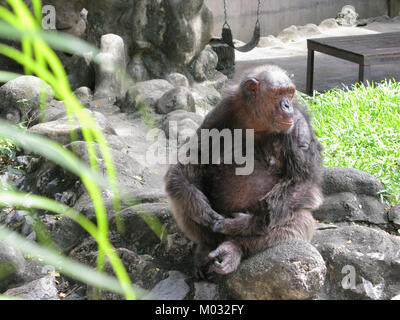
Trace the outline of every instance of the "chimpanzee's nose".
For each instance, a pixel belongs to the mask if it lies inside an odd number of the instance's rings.
[[[287,112],[291,112],[292,106],[292,105],[291,101],[287,98],[283,98],[280,104],[281,107],[283,111]]]

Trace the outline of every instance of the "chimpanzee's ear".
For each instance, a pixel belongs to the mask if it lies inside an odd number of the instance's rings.
[[[253,78],[249,78],[245,80],[242,85],[244,91],[247,96],[251,96],[255,97],[259,86],[259,82],[257,79]]]

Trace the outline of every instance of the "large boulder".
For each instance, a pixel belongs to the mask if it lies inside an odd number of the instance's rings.
[[[123,38],[131,59],[128,63],[129,72],[136,82],[154,78],[160,78],[174,71],[185,70],[190,64],[194,57],[199,54],[211,37],[212,23],[212,15],[209,9],[203,4],[203,0],[187,1],[182,0],[174,1],[143,0],[137,1],[114,1],[103,0],[95,2],[88,1],[85,7],[88,11],[88,20],[87,37],[91,43],[98,44],[100,37],[105,34],[112,33],[117,34]],[[67,1],[61,1],[56,10],[64,10],[62,3]]]
[[[27,125],[31,125],[39,122],[40,108],[41,101],[45,105],[52,100],[54,92],[50,86],[39,78],[32,76],[22,76],[8,82],[0,87],[0,117],[6,119],[13,124],[17,124],[21,122],[26,122]]]
[[[386,214],[385,205],[379,198],[363,195],[359,195],[347,192],[344,192],[326,196],[323,204],[313,214],[316,219],[323,222],[331,222],[335,223],[340,222],[365,222],[378,225],[384,225],[388,223],[387,212]]]
[[[400,272],[400,238],[389,234],[381,230],[357,225],[350,225],[352,226],[333,227],[322,230],[317,230],[312,242],[321,254],[325,261],[327,266],[327,277],[325,285],[320,294],[320,299],[371,299],[375,300],[386,299],[390,299],[400,292],[400,280],[399,276]]]
[[[311,245],[303,241],[291,241],[266,250],[242,262],[237,271],[229,275],[223,279],[223,294],[229,298],[257,300],[280,299],[310,299],[317,295],[324,283],[326,272],[326,267],[323,259],[316,249]]]
[[[350,168],[333,168],[325,167],[323,171],[322,189],[325,197],[324,202],[313,214],[315,218],[319,221],[327,223],[342,223],[357,222],[385,226],[389,223],[386,208],[386,204],[379,195],[384,189],[379,180],[365,172]]]
[[[380,191],[384,190],[384,188],[378,179],[365,172],[351,168],[330,167],[326,167],[323,171],[323,184],[322,182],[323,193],[326,195],[343,192],[349,192],[355,194],[361,194],[373,196],[375,197]]]

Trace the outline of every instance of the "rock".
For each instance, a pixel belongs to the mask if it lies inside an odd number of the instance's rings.
[[[349,5],[345,5],[342,9],[340,13],[338,13],[336,20],[339,25],[351,27],[357,25],[357,20],[359,16],[356,12],[354,6]]]
[[[220,93],[211,85],[204,84],[194,83],[192,87],[193,91],[197,92],[199,95],[203,97],[208,104],[214,107],[218,105],[221,102],[222,98]]]
[[[148,72],[143,60],[142,59],[142,55],[140,54],[136,54],[135,57],[134,55],[128,65],[127,71],[130,76],[135,83],[144,81],[151,80],[152,77],[150,73]]]
[[[306,24],[308,25],[298,27],[293,25],[283,30],[277,37],[282,43],[295,42],[301,40],[302,38],[306,38],[317,35],[321,34],[319,27],[314,24]]]
[[[39,263],[34,260],[30,259],[26,259],[26,263],[24,271],[18,278],[18,286],[40,279],[50,274],[55,273],[55,270],[53,266],[45,265]]]
[[[400,300],[400,295],[396,295],[398,296],[393,297],[391,300]]]
[[[95,64],[96,82],[96,86],[94,95],[94,99],[98,99],[110,97],[117,99],[122,98],[126,91],[125,86],[128,85],[124,82],[126,78],[125,74],[127,66],[125,54],[125,47],[123,39],[119,36],[114,34],[106,34],[101,37],[101,52],[97,55],[95,59],[97,63]]]
[[[167,74],[166,80],[176,87],[189,87],[189,82],[187,78],[187,77],[182,74],[178,73],[172,73],[168,75]]]
[[[83,141],[82,126],[78,121],[76,121],[70,124],[67,117],[63,117],[63,118],[53,121],[38,124],[30,128],[29,132],[43,136],[58,142],[59,143],[64,145],[71,142],[71,132],[73,131],[76,133],[78,141]],[[106,117],[102,114],[98,112],[86,110],[91,115],[105,135],[106,134],[112,135],[116,134],[115,130],[111,126],[109,122]]]
[[[30,174],[39,168],[40,164],[40,159],[39,157],[27,156],[20,156],[16,158],[16,159],[18,163],[24,166],[24,171],[25,169],[26,173]]]
[[[117,248],[116,251],[120,257],[127,271],[131,277],[132,282],[139,287],[144,289],[149,290],[155,286],[162,278],[163,273],[154,258],[149,255],[140,255],[125,248]]]
[[[75,90],[74,93],[84,107],[89,107],[90,105],[90,103],[93,99],[93,93],[91,89],[87,87],[83,86],[85,87],[81,87]]]
[[[382,185],[379,180],[365,172],[350,168],[337,168],[325,167],[323,170],[323,180],[322,187],[324,195],[328,195],[336,193],[345,192],[349,192],[355,194],[359,194],[368,195],[376,198],[378,193],[384,189]]]
[[[123,236],[124,245],[128,248],[134,246],[141,252],[153,253],[155,247],[160,244],[160,241],[165,242],[168,235],[179,232],[168,205],[168,203],[144,203],[126,208],[121,212],[120,217],[124,225],[125,230],[135,230],[135,232],[126,232]],[[117,230],[116,217],[112,216],[110,219],[110,230]]]
[[[193,91],[192,93],[193,99],[194,97],[196,113],[203,117],[205,117],[213,108],[214,107],[210,105],[205,97],[204,97],[196,91]]]
[[[22,275],[25,269],[26,262],[24,256],[18,250],[13,247],[6,245],[0,243],[0,272],[1,276],[0,287],[0,292],[4,291],[7,287],[12,282],[21,275]]]
[[[83,7],[83,1],[79,0],[72,2],[63,2],[62,4],[60,0],[51,0],[46,2],[47,3],[56,5],[56,13],[57,11],[56,20],[56,28],[64,32],[69,33],[77,37],[81,36],[84,32],[86,28],[86,22],[84,18],[80,14]],[[59,10],[59,6],[63,8],[63,10]]]
[[[158,101],[157,104],[157,112],[162,114],[166,114],[173,111],[178,110],[185,110],[191,112],[195,112],[195,101],[191,92],[188,88],[184,87],[177,87],[165,93]]]
[[[195,291],[193,300],[219,300],[218,286],[216,284],[207,282],[195,282],[194,285],[194,289]]]
[[[194,113],[181,110],[176,110],[166,115],[163,120],[162,127],[166,134],[167,138],[174,139],[178,139],[178,145],[184,142],[188,136],[192,136],[203,121],[203,117],[199,115]]]
[[[155,248],[154,252],[154,256],[161,261],[162,261],[164,266],[168,268],[177,268],[179,265],[179,270],[183,272],[191,273],[193,270],[193,263],[194,243],[187,239],[182,232],[178,231],[178,232],[168,234],[165,241],[160,242]],[[173,229],[170,226],[169,229]]]
[[[41,91],[43,98],[43,104],[46,104],[53,99],[53,91],[51,87],[39,78],[32,76],[22,76],[8,82],[0,87],[0,117],[6,119],[13,124],[17,124],[21,122],[26,122],[30,125],[38,123],[39,119],[41,96]]]
[[[206,81],[207,86],[211,87],[218,91],[219,94],[220,90],[221,92],[228,80],[228,77],[224,74],[222,72],[216,71],[214,77],[211,79]]]
[[[278,34],[277,38],[283,42],[283,43],[294,42],[299,40],[300,38],[297,26],[292,25],[292,26],[289,27],[285,29],[280,33]]]
[[[200,53],[211,37],[212,21],[212,15],[209,9],[203,4],[203,0],[191,1],[163,1],[143,0],[131,2],[119,1],[117,5],[107,0],[101,0],[94,3],[89,2],[85,6],[88,12],[88,25],[86,33],[89,42],[98,44],[100,37],[105,34],[112,33],[120,35],[124,40],[129,57],[128,63],[131,76],[137,81],[142,81],[151,78],[162,78],[172,72],[181,72],[188,67],[194,57]],[[64,10],[63,3],[68,1],[59,0],[59,4],[56,6],[57,12]]]
[[[91,89],[83,86],[75,90],[74,93],[78,98],[78,99],[82,99],[80,98],[91,100],[93,95],[93,93]]]
[[[49,275],[42,278],[31,282],[23,286],[16,288],[11,289],[6,291],[4,295],[13,297],[17,297],[26,300],[59,300],[58,293],[55,283],[55,279],[54,275]]]
[[[26,215],[25,219],[25,223],[22,225],[21,234],[26,237],[32,237],[35,241],[36,239],[36,234],[33,230],[33,228],[36,222],[31,216],[27,215]]]
[[[317,25],[313,24],[309,23],[311,24],[306,24],[308,25],[298,27],[298,32],[300,37],[306,38],[321,34],[321,32],[318,27]]]
[[[400,15],[398,15],[391,20],[394,22],[399,22],[400,20]]]
[[[159,282],[150,292],[143,300],[184,300],[188,294],[190,290],[189,286],[185,281],[187,277],[179,271],[170,271],[168,278]]]
[[[134,81],[142,81],[154,78],[163,78],[171,72],[178,72],[185,73],[195,57],[199,55],[211,38],[213,19],[212,13],[204,4],[204,0],[188,1],[181,0],[173,1],[139,0],[134,2],[120,1],[116,4],[106,0],[101,0],[94,3],[78,0],[72,4],[66,0],[50,0],[45,3],[54,5],[57,13],[57,29],[69,32],[76,35],[81,34],[85,30],[84,38],[99,47],[101,36],[108,34],[118,34],[124,40],[126,51],[129,55],[127,60],[128,70]],[[79,77],[75,76],[78,69],[74,68],[73,72],[69,72],[77,81]],[[90,85],[81,82],[76,84],[73,89],[77,88],[83,85]],[[88,12],[86,19],[86,14],[81,12]]]
[[[25,176],[25,179],[19,187],[20,191],[28,193],[32,193],[50,198],[55,199],[57,194],[61,194],[67,191],[71,191],[79,196],[81,192],[79,178],[67,170],[47,160],[41,159],[37,169]],[[71,205],[71,202],[68,202],[67,205]]]
[[[327,266],[327,277],[324,288],[321,292],[328,299],[333,299],[337,300],[346,299],[369,299],[378,300],[391,298],[400,292],[400,283],[399,279],[400,269],[400,238],[389,234],[383,231],[361,226],[353,225],[351,226],[345,226],[334,229],[320,230],[316,231],[312,243],[316,247],[323,257]]]
[[[163,279],[163,272],[158,265],[154,258],[146,254],[139,254],[126,248],[119,248],[115,249],[132,281],[135,285],[143,289],[148,290],[152,289],[155,285]],[[93,249],[97,247],[95,242],[91,238],[80,243],[71,254],[71,257],[81,263],[95,268],[97,263],[98,251]],[[108,259],[106,259],[106,266],[105,270],[108,275],[115,276],[113,269]],[[122,299],[118,295],[112,294],[106,294],[113,299]],[[143,295],[141,290],[136,292],[137,295]]]
[[[395,206],[394,206],[389,210],[388,217],[389,221],[393,223],[396,227],[400,227],[400,204],[399,204]]]
[[[166,11],[169,16],[165,38],[168,51],[166,51],[168,57],[175,62],[179,62],[188,65],[192,60],[205,46],[211,38],[212,20],[212,14],[208,8],[203,4],[203,0],[198,0],[189,2],[180,0],[182,1],[171,2],[169,3],[170,7]],[[184,18],[182,20],[182,13]]]
[[[347,192],[328,195],[330,196],[325,197],[324,202],[317,210],[313,212],[313,215],[317,220],[329,223],[330,222],[334,223],[339,222],[366,222],[378,225],[380,224],[384,225],[388,223],[387,216],[385,210],[385,204],[381,202],[378,198],[364,195],[357,195]]]
[[[291,241],[266,250],[243,261],[240,265],[237,271],[227,276],[224,280],[223,289],[229,298],[266,300],[271,299],[309,299],[317,295],[323,285],[325,280],[326,268],[324,261],[316,249],[308,243],[301,241]]]
[[[193,68],[191,71],[193,76],[196,81],[201,82],[212,79],[214,78],[218,61],[218,57],[216,53],[209,47],[203,50],[193,63]]]
[[[44,109],[40,111],[40,122],[43,123],[58,120],[66,116],[66,112],[65,105],[63,101],[53,100],[45,106],[44,105]]]
[[[46,229],[49,234],[51,238],[61,251],[69,255],[69,251],[73,249],[76,245],[80,243],[84,237],[88,235],[86,231],[78,224],[69,218],[65,216],[58,216],[50,214],[41,216],[41,220],[46,227]]]
[[[5,272],[2,276],[0,283],[0,292],[2,292],[9,288],[20,286],[27,283],[41,278],[47,275],[53,269],[49,266],[44,266],[35,261],[28,258],[25,259],[21,253],[17,250],[12,247],[6,247],[0,244],[0,266],[1,272]],[[2,270],[2,267],[7,268]],[[7,270],[8,266],[11,269]]]
[[[257,46],[261,48],[268,47],[283,47],[284,45],[284,43],[279,39],[271,35],[270,35],[266,37],[261,37],[258,45]]]
[[[121,111],[130,113],[136,112],[140,106],[140,103],[144,103],[146,105],[150,107],[155,107],[159,99],[166,93],[174,88],[172,84],[165,80],[161,79],[156,79],[137,83],[132,87],[128,90],[123,101],[120,105]]]
[[[17,230],[18,228],[24,224],[26,215],[29,215],[29,212],[21,210],[13,210],[13,211],[9,213],[6,217],[4,221],[4,224],[9,228],[13,230]]]
[[[331,29],[338,28],[339,26],[335,18],[330,18],[322,21],[319,26],[322,29]]]
[[[82,0],[71,1],[57,0],[50,0],[45,3],[56,7],[56,28],[60,31],[68,33],[78,37],[83,36],[86,29],[87,21],[80,15],[84,5]],[[82,86],[87,86],[91,87],[94,86],[94,73],[93,68],[90,62],[90,59],[75,55],[71,56],[60,52],[57,52],[68,74],[68,79],[73,90]]]
[[[143,188],[143,183],[144,168],[140,163],[125,153],[115,149],[110,149],[117,175],[117,185],[122,195],[135,199],[135,195]],[[82,213],[92,220],[96,217],[92,200],[88,193],[85,191],[79,198],[74,206],[75,210]],[[77,141],[68,146],[77,156],[85,162],[89,163],[87,150],[85,142]],[[113,194],[109,188],[106,188],[101,194],[108,214],[110,217],[114,215]],[[105,168],[104,161],[100,155],[97,159],[100,172],[105,172]],[[96,147],[97,151],[99,152],[97,145]]]

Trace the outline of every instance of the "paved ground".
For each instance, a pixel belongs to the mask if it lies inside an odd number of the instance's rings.
[[[306,83],[307,51],[306,41],[305,37],[302,40],[278,47],[256,48],[248,53],[236,52],[236,72],[233,81],[236,83],[246,69],[265,64],[276,64],[294,75],[294,81],[299,91],[305,91]],[[316,52],[315,61],[314,90],[321,91],[343,85],[350,85],[358,80],[358,66],[359,65]],[[324,33],[314,37],[339,36],[356,35],[386,32],[400,31],[400,20],[395,22],[385,23],[374,22],[365,27],[340,27],[333,29],[320,30]],[[394,78],[400,81],[400,64],[389,64],[372,67],[372,80],[377,81],[387,78]]]

